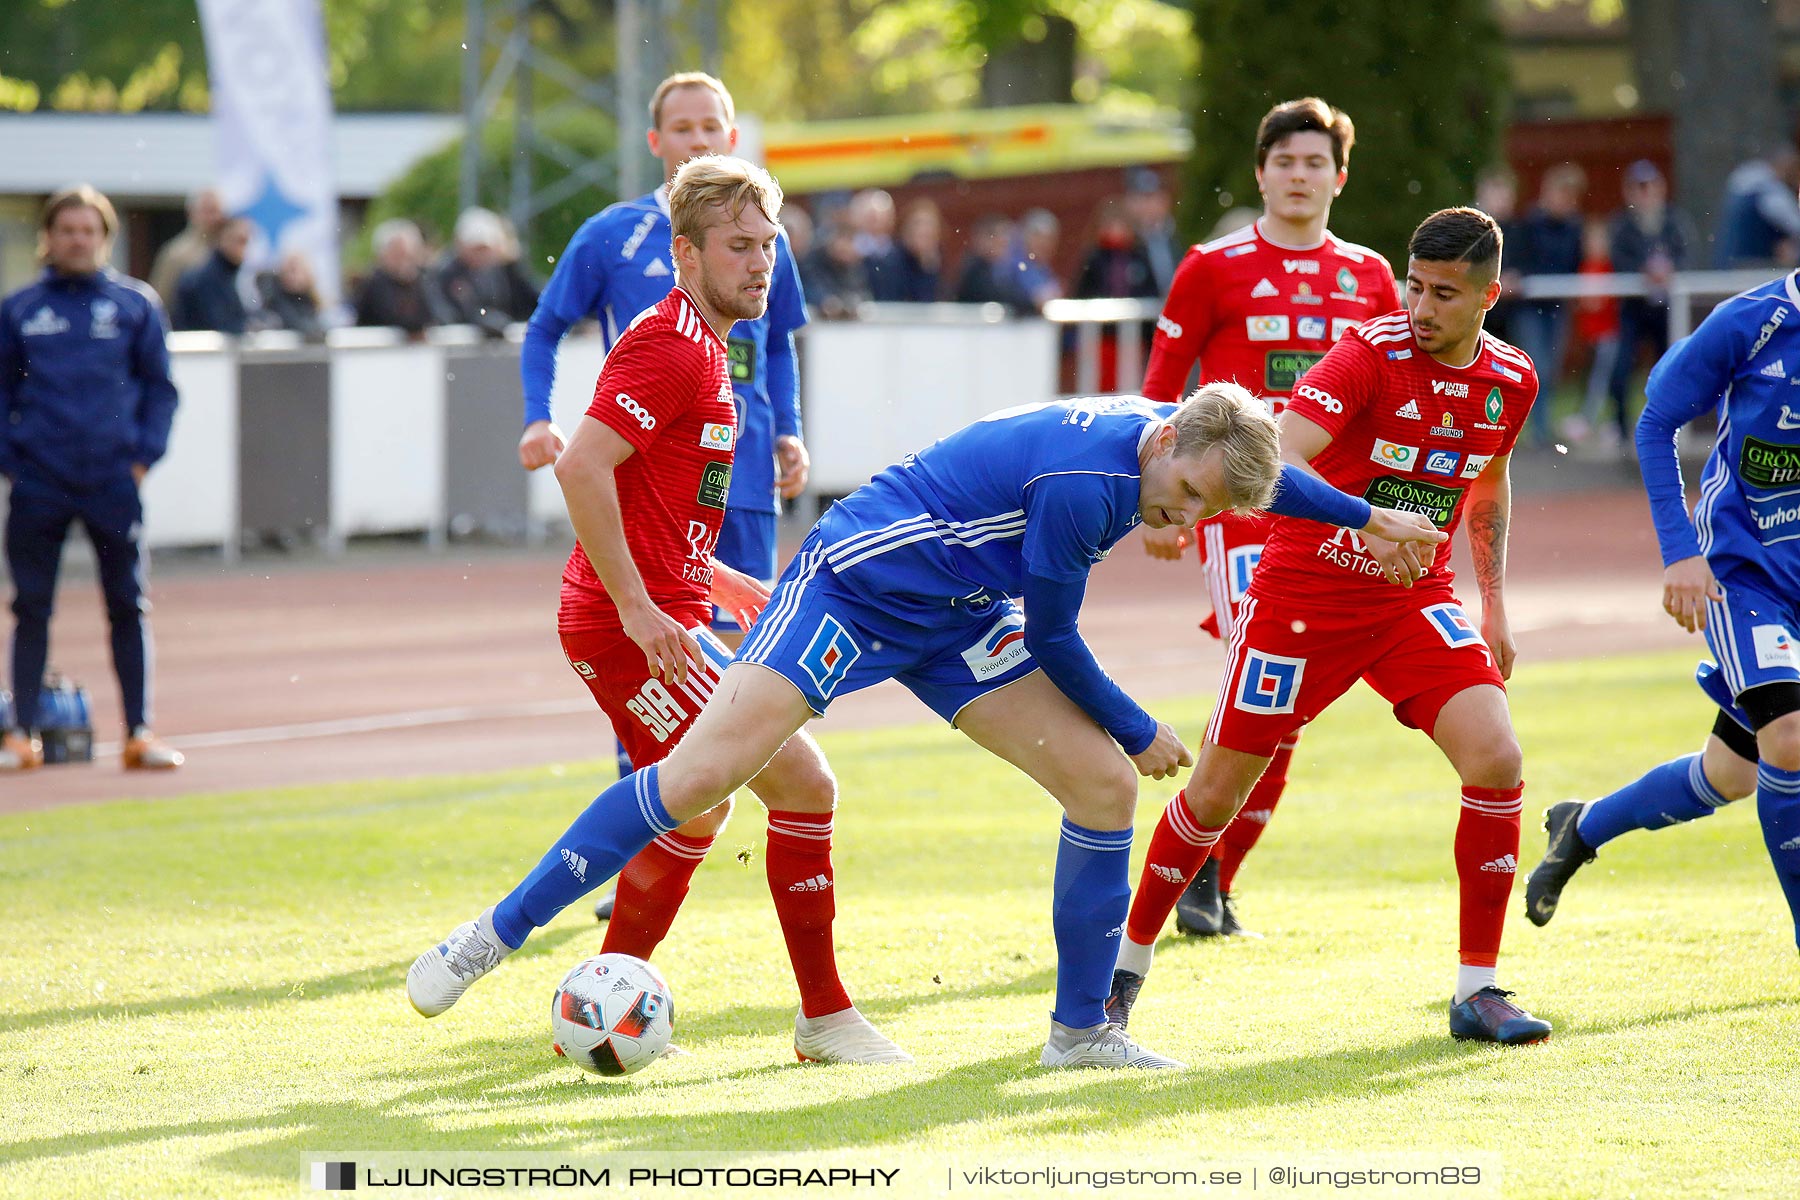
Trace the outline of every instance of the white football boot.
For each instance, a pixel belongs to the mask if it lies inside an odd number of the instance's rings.
[[[493,928],[493,909],[491,905],[475,919],[459,925],[445,940],[418,957],[407,974],[407,991],[411,1005],[423,1016],[429,1018],[445,1012],[457,1002],[471,984],[493,970],[512,950],[499,939]]]
[[[826,1063],[909,1064],[915,1060],[876,1028],[852,1006],[839,1012],[815,1018],[807,1018],[803,1012],[796,1017],[794,1048],[799,1061]]]
[[[1077,1029],[1052,1020],[1051,1035],[1040,1057],[1040,1065],[1047,1068],[1166,1069],[1186,1069],[1186,1064],[1148,1050],[1135,1043],[1122,1027],[1103,1025],[1090,1029]]]

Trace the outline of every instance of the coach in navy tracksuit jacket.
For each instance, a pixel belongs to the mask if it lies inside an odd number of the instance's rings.
[[[148,632],[146,628],[139,484],[165,451],[178,396],[171,380],[163,311],[149,286],[102,266],[117,221],[104,195],[82,186],[59,193],[47,204],[43,221],[46,267],[40,279],[0,301],[0,470],[12,483],[4,547],[15,591],[12,672],[16,727],[34,729],[61,551],[71,523],[80,520],[94,545],[111,626],[113,659],[123,695],[128,736],[138,736],[148,722]]]

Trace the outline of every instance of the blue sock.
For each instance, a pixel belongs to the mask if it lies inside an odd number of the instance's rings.
[[[1631,830],[1660,828],[1710,815],[1717,807],[1729,803],[1704,776],[1699,753],[1658,765],[1635,782],[1590,804],[1578,820],[1577,828],[1583,840],[1594,849]]]
[[[1053,881],[1053,927],[1058,952],[1057,991],[1053,1019],[1074,1028],[1091,1028],[1106,1022],[1105,1007],[1130,898],[1129,867],[1132,829],[1100,832],[1078,826],[1064,817]]]
[[[503,942],[516,949],[532,932],[552,920],[563,908],[606,882],[657,836],[673,831],[678,823],[661,804],[656,765],[611,784],[587,807],[524,880],[494,908],[493,927]]]
[[[1763,762],[1758,771],[1758,812],[1765,839],[1778,880],[1783,890],[1796,924],[1796,943],[1800,946],[1800,771],[1785,771]]]

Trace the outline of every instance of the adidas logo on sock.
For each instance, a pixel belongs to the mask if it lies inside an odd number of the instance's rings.
[[[818,892],[832,889],[832,880],[822,873],[789,886],[788,891],[793,892]]]
[[[566,848],[562,848],[561,855],[565,864],[579,880],[585,883],[588,863],[584,857]]]
[[[1177,868],[1161,864],[1152,863],[1150,867],[1151,872],[1167,882],[1179,884],[1186,882],[1186,876]]]
[[[1261,810],[1244,810],[1239,812],[1237,818],[1261,825],[1266,826],[1272,817],[1272,810],[1265,809]]]
[[[1778,849],[1782,851],[1800,850],[1800,836],[1796,836],[1780,844]]]
[[[1504,873],[1516,873],[1517,867],[1516,857],[1510,853],[1485,864],[1479,869],[1485,872]]]

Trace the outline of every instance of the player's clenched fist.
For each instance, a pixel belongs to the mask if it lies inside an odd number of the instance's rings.
[[[527,470],[534,470],[554,463],[566,445],[564,434],[557,425],[548,421],[536,421],[527,426],[519,442],[519,456],[522,467]]]
[[[1172,561],[1179,560],[1192,539],[1191,532],[1178,526],[1168,526],[1160,529],[1144,526],[1142,532],[1144,548],[1151,557]]]
[[[1141,774],[1158,780],[1175,775],[1179,769],[1191,766],[1193,762],[1191,753],[1175,732],[1168,724],[1159,721],[1155,738],[1146,749],[1130,757]]]

